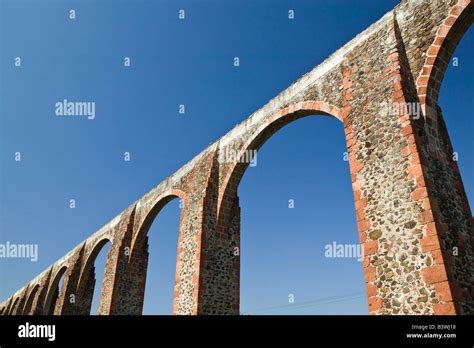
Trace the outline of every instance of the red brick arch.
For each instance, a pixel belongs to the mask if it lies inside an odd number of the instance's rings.
[[[67,266],[62,266],[56,273],[54,277],[52,282],[50,283],[44,305],[44,314],[48,315],[53,313],[54,309],[52,302],[54,294],[58,286],[61,279],[65,274],[67,269]],[[60,288],[59,291],[61,290]]]
[[[472,215],[452,153],[449,137],[437,100],[444,73],[459,41],[473,21],[471,0],[404,0],[396,7],[270,101],[240,125],[209,146],[191,161],[117,216],[102,232],[113,234],[113,250],[108,255],[100,306],[100,314],[141,314],[148,258],[147,232],[160,210],[175,196],[184,198],[172,190],[179,187],[190,196],[181,213],[174,312],[178,314],[238,314],[240,297],[240,254],[233,251],[240,246],[240,208],[237,188],[248,164],[239,162],[246,150],[257,150],[278,130],[296,119],[313,114],[333,115],[344,122],[344,126],[360,241],[364,248],[363,266],[370,314],[466,314],[474,312],[473,254]],[[42,274],[41,295],[35,299],[35,312],[47,312],[50,307],[61,314],[70,314],[74,308],[67,299],[74,291],[86,253],[84,248],[76,248]],[[382,105],[408,104],[416,99],[418,93],[426,119],[418,122],[410,110],[381,113]],[[386,277],[385,268],[391,267],[393,258],[387,254],[396,245],[415,257],[407,265],[394,268],[390,278]],[[7,314],[22,308],[33,283],[15,293],[5,303]],[[58,305],[43,306],[46,296],[56,298],[58,271],[64,266],[68,268]],[[221,163],[220,157],[229,148],[237,157],[230,163]],[[464,256],[451,259],[452,246],[459,243]],[[325,101],[299,101],[302,96]],[[420,289],[431,295],[418,298]],[[329,105],[328,100],[342,109]],[[434,110],[431,117],[426,111]]]
[[[178,189],[170,189],[156,197],[150,206],[146,205],[145,211],[139,211],[143,208],[137,206],[136,211],[132,240],[130,246],[130,253],[127,262],[125,277],[129,296],[124,300],[127,304],[126,312],[136,314],[141,314],[143,309],[148,262],[148,233],[151,226],[160,212],[168,203],[177,198],[182,200],[185,206],[189,206],[187,193]],[[184,208],[182,209],[180,215],[179,240],[182,239],[182,220]]]
[[[176,198],[181,199],[186,207],[188,204],[188,200],[187,195],[185,192],[178,189],[172,189],[167,192],[159,196],[156,201],[151,208],[147,211],[143,220],[136,228],[137,232],[134,237],[131,245],[131,249],[130,258],[132,258],[137,242],[141,241],[146,237],[151,226],[161,210],[170,202]]]
[[[86,273],[94,263],[98,255],[106,243],[111,242],[112,244],[112,242],[108,237],[104,237],[95,242],[95,245],[89,250],[91,250],[87,256],[86,255],[86,260],[83,267],[82,267],[80,276],[78,284],[80,284],[84,281],[84,277]]]
[[[257,150],[275,133],[286,125],[300,118],[311,115],[323,115],[332,116],[343,122],[345,114],[337,107],[326,102],[320,101],[306,101],[290,105],[278,111],[271,116],[261,125],[254,131],[241,148],[235,162],[233,163],[228,171],[219,194],[218,203],[218,221],[220,221],[221,217],[226,214],[225,209],[231,205],[225,202],[230,201],[237,191],[237,188],[249,163],[242,163],[238,160],[249,150]]]
[[[439,27],[434,40],[428,50],[424,65],[417,80],[417,89],[421,105],[429,106],[436,109],[440,89],[443,78],[452,56],[459,42],[474,20],[474,6],[470,0],[460,0],[455,6],[451,8],[449,16],[444,20],[443,24]]]
[[[113,241],[107,237],[105,237],[96,241],[90,252],[86,257],[86,260],[81,270],[77,286],[77,290],[76,295],[78,303],[81,307],[77,309],[83,314],[90,314],[90,303],[86,303],[83,301],[92,300],[92,294],[89,294],[91,299],[87,298],[87,291],[93,289],[88,289],[88,282],[90,278],[91,274],[94,270],[94,264],[96,259],[98,255],[102,249],[108,242],[113,243]],[[109,252],[113,249],[110,247]],[[97,287],[97,284],[93,285]]]

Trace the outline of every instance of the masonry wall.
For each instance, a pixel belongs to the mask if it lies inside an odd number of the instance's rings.
[[[472,215],[456,163],[437,97],[447,63],[456,45],[473,20],[472,3],[466,0],[447,1],[409,0],[403,2],[277,96],[116,217],[0,305],[1,314],[89,314],[94,286],[102,286],[99,314],[141,314],[145,287],[148,250],[147,236],[149,228],[162,207],[176,197],[185,203],[181,211],[173,311],[177,314],[238,314],[240,295],[240,214],[238,186],[248,164],[239,160],[241,155],[260,148],[274,134],[285,125],[311,115],[334,116],[343,123],[348,152],[359,237],[365,252],[363,264],[370,314],[473,314],[474,262]],[[94,260],[106,240],[111,242],[103,283],[95,285]],[[422,108],[421,116],[410,111],[396,112],[386,106],[402,105],[418,102]],[[239,154],[234,161],[222,161],[221,156],[229,150]],[[63,286],[59,290],[57,285],[64,271]]]

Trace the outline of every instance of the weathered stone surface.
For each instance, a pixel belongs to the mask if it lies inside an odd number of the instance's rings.
[[[365,250],[363,263],[370,314],[474,314],[474,248],[472,216],[456,162],[452,160],[452,149],[437,97],[446,67],[457,44],[474,19],[473,6],[469,0],[438,1],[424,0],[404,0],[396,7],[221,138],[95,233],[1,304],[1,314],[88,314],[95,281],[93,263],[100,249],[107,241],[112,242],[106,264],[99,309],[99,314],[140,314],[142,310],[148,254],[147,233],[155,217],[170,200],[177,197],[184,203],[181,215],[175,288],[174,314],[239,314],[240,250],[240,212],[237,188],[248,165],[237,160],[248,151],[257,150],[280,128],[302,117],[318,114],[334,116],[343,123],[346,137],[360,240]],[[423,114],[417,115],[412,111],[392,113],[385,106],[419,102]],[[229,162],[219,160],[220,156],[230,150],[239,155]],[[63,287],[58,290],[58,281],[64,274]],[[78,299],[74,304],[68,300],[72,294]]]

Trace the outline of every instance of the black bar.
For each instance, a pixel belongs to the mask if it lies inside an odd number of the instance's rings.
[[[89,316],[2,316],[0,320],[0,347],[5,347],[34,345],[38,347],[57,346],[79,346],[128,344],[133,347],[148,344],[172,343],[193,344],[230,343],[287,344],[310,343],[314,344],[375,345],[382,347],[389,345],[444,346],[448,347],[461,346],[474,347],[474,318],[470,316]],[[37,338],[19,338],[19,327],[28,323],[30,330],[32,325],[55,325],[55,341],[49,341],[47,337]],[[406,334],[420,334],[425,337],[410,338]],[[457,337],[434,337],[433,335],[454,335]]]

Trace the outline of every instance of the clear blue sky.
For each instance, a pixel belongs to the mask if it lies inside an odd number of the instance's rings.
[[[203,1],[22,1],[0,0],[1,117],[0,130],[0,242],[39,244],[38,262],[21,259],[0,259],[0,301],[6,298],[213,142],[396,5],[397,1],[366,0],[362,1]],[[342,124],[334,118],[312,117],[288,125],[269,140],[258,154],[258,166],[248,169],[239,188],[242,213],[241,231],[241,311],[245,313],[306,314],[367,314],[362,265],[355,259],[330,259],[324,257],[324,245],[332,243],[358,243],[358,238],[348,164],[342,157],[346,150]],[[449,67],[442,90],[440,101],[459,161],[465,184],[471,203],[474,194],[473,167],[473,60],[474,34],[471,30],[458,47],[459,67]],[[150,229],[150,254],[144,313],[171,314],[179,218],[179,208],[176,200],[165,207]],[[95,120],[56,117],[54,104],[64,99],[96,102]],[[98,281],[102,280],[106,251],[105,247],[96,261]],[[180,7],[186,10],[186,20],[177,20]],[[99,286],[96,286],[93,311],[97,309]],[[123,59],[131,56],[131,67],[123,68]],[[76,9],[76,20],[68,19],[69,9]],[[15,57],[22,57],[22,68],[14,67]],[[131,152],[131,162],[123,162],[124,151]],[[178,104],[185,104],[186,115],[178,114]],[[295,20],[288,20],[288,9],[295,10]],[[14,154],[21,151],[22,162],[14,162]],[[240,68],[232,67],[235,56],[240,58]],[[76,199],[76,209],[69,209],[69,199]],[[294,295],[295,305],[288,305],[289,294]],[[288,209],[288,199],[295,201],[294,209]]]

